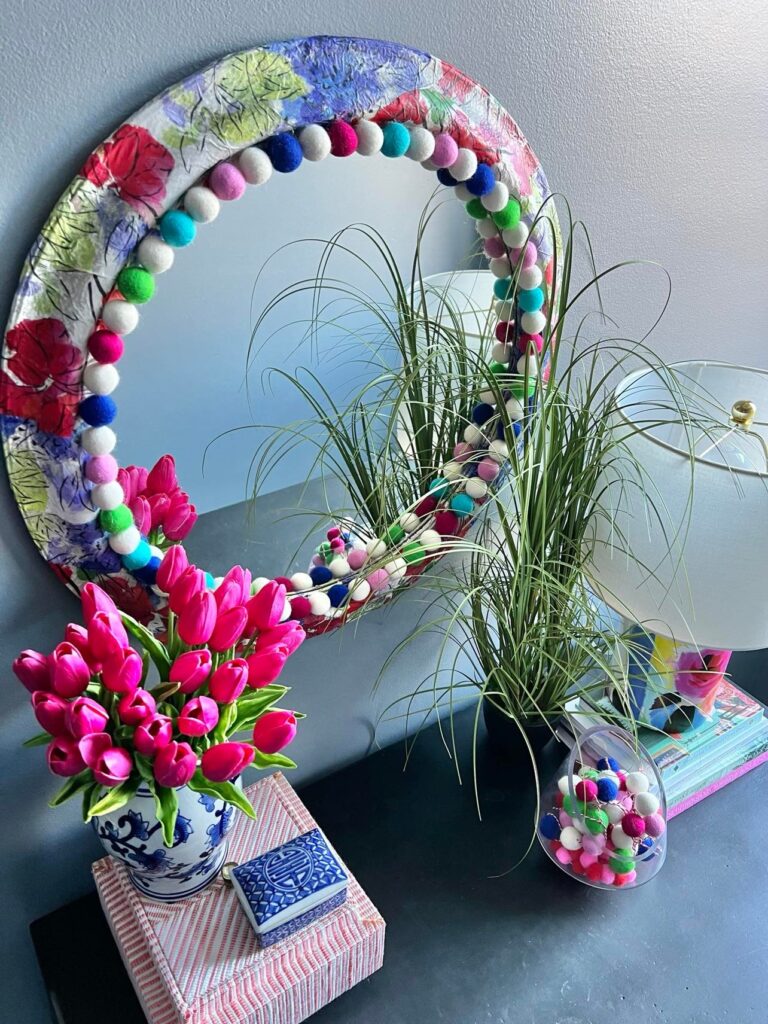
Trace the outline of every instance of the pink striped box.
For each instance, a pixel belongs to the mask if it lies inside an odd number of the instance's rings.
[[[383,965],[385,922],[345,865],[349,878],[347,902],[324,918],[281,943],[261,950],[232,889],[219,880],[198,895],[176,904],[160,904],[141,897],[129,881],[125,867],[109,856],[92,865],[99,897],[122,958],[150,1024],[298,1024]],[[283,775],[277,773],[245,789],[257,813],[256,822],[239,813],[229,837],[228,861],[243,862],[317,826],[315,822]]]

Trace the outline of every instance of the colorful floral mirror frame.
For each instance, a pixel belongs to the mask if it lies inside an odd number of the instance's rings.
[[[55,207],[25,263],[6,332],[0,380],[3,443],[11,485],[32,538],[51,567],[73,590],[95,580],[136,616],[160,629],[166,600],[155,579],[163,551],[136,527],[115,455],[117,364],[139,319],[139,306],[151,298],[157,275],[171,268],[175,250],[189,244],[225,202],[237,199],[248,185],[264,187],[272,173],[288,173],[325,156],[407,157],[419,162],[468,206],[496,278],[494,372],[514,374],[520,356],[540,352],[552,283],[555,213],[536,219],[549,193],[542,168],[513,120],[486,90],[444,61],[399,44],[354,38],[314,37],[277,43],[227,56],[162,93],[134,115],[91,155]],[[409,580],[440,554],[444,539],[465,532],[501,471],[509,452],[487,428],[496,411],[484,398],[431,491],[381,538],[364,538],[334,527],[319,548],[310,573],[291,576],[286,614],[300,619],[310,634],[340,623],[369,602]],[[191,513],[176,491],[177,519]],[[526,380],[518,377],[519,398],[524,402]],[[505,297],[515,275],[514,302]]]

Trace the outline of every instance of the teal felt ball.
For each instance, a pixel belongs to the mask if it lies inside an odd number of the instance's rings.
[[[148,565],[152,557],[150,546],[146,540],[142,539],[134,551],[129,554],[122,556],[122,562],[124,567],[130,571],[141,569]]]
[[[187,213],[181,210],[169,210],[158,220],[158,226],[161,236],[166,243],[175,248],[187,247],[194,239],[197,231],[195,221]]]
[[[410,134],[406,126],[398,122],[393,122],[386,123],[383,127],[383,140],[381,151],[385,156],[393,158],[405,155],[410,145]]]
[[[502,300],[507,300],[511,295],[513,291],[513,282],[511,277],[496,280],[493,287],[494,293],[497,299]]]
[[[433,479],[429,488],[429,494],[438,499],[444,497],[450,489],[450,482],[444,477],[438,476]]]
[[[525,291],[520,291],[518,295],[518,304],[521,310],[528,312],[534,312],[542,308],[544,301],[544,294],[541,288],[536,288]]]
[[[460,519],[471,515],[475,504],[472,498],[466,493],[454,494],[450,501],[450,507]]]

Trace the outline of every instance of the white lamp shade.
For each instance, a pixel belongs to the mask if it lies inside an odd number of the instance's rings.
[[[699,360],[656,370],[645,369],[628,376],[615,391],[611,425],[619,445],[596,490],[602,512],[593,518],[592,548],[587,573],[602,599],[630,619],[655,632],[702,647],[749,650],[768,647],[768,477],[766,455],[756,432],[766,433],[760,419],[768,420],[768,372]],[[745,399],[758,406],[752,434],[734,428],[728,420],[733,403]]]

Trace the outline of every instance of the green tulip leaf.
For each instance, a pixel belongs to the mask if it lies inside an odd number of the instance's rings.
[[[172,847],[174,842],[175,828],[178,811],[178,800],[176,790],[161,786],[153,780],[149,785],[155,799],[157,817],[162,826],[163,838],[165,846]]]
[[[254,809],[241,789],[231,782],[212,782],[206,779],[199,768],[188,784],[190,788],[197,792],[210,796],[217,799],[221,799],[236,806],[251,818],[255,819],[256,815]]]
[[[279,753],[266,754],[256,749],[254,761],[252,763],[255,768],[264,769],[271,767],[279,767],[289,769],[297,768],[296,763],[286,756]]]
[[[109,789],[105,795],[91,805],[85,822],[90,822],[92,818],[117,810],[125,805],[135,795],[141,781],[141,778],[130,778],[117,786]]]
[[[169,656],[165,647],[150,631],[131,616],[125,613],[121,613],[121,618],[127,632],[135,638],[149,655],[156,667],[162,679],[167,679],[171,664]]]
[[[78,774],[69,778],[49,802],[49,807],[53,808],[59,806],[86,787],[91,784],[93,780],[90,770],[86,769]]]
[[[43,732],[31,737],[23,742],[22,747],[29,748],[47,745],[53,737],[47,733]]]

